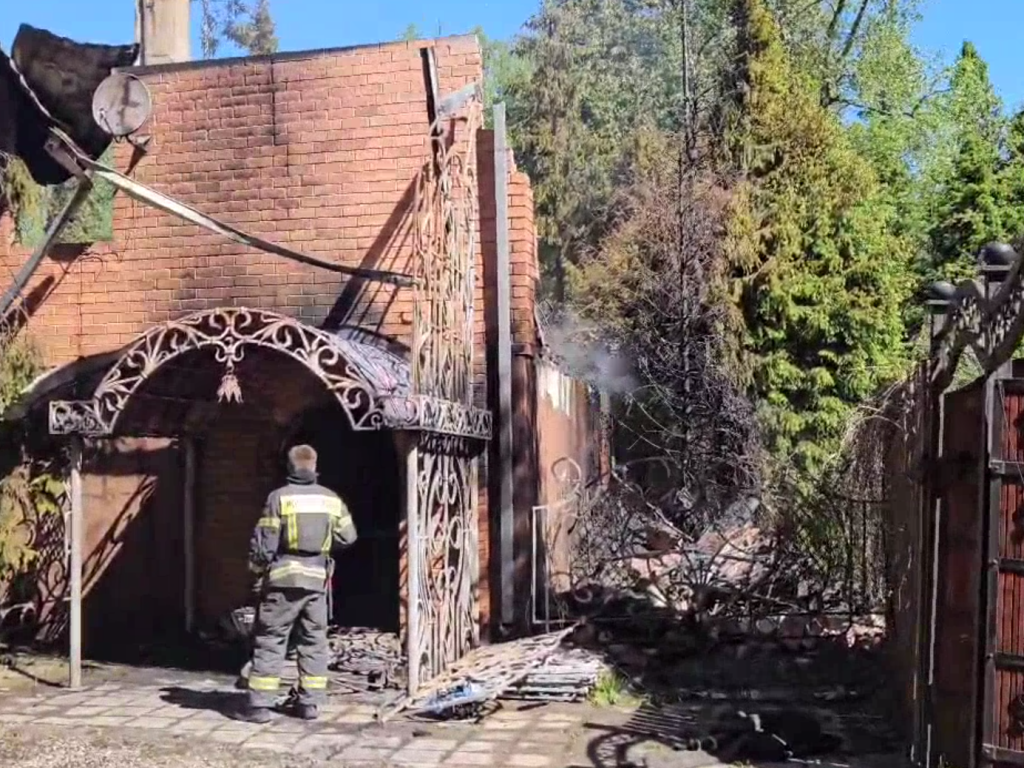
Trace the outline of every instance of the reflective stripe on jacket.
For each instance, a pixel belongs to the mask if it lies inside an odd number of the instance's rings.
[[[268,497],[253,534],[250,547],[250,564],[254,571],[265,574],[265,585],[279,588],[297,588],[312,591],[325,590],[328,576],[327,564],[333,548],[352,545],[356,539],[356,530],[348,509],[335,492],[315,483],[291,478],[289,484],[272,492]]]

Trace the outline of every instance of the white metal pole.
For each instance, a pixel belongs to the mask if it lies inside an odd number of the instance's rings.
[[[418,479],[419,453],[416,443],[417,435],[412,435],[411,446],[407,452],[406,475],[406,544],[407,580],[406,644],[408,693],[410,697],[415,695],[419,688],[419,679],[420,607],[419,603],[420,533],[418,521]]]
[[[473,648],[478,646],[480,637],[480,605],[479,594],[481,562],[480,558],[479,515],[479,460],[473,458],[469,474],[470,494],[467,537],[467,555],[471,558],[469,571],[470,581],[470,592]]]
[[[195,502],[196,460],[195,439],[187,436],[184,441],[185,465],[183,509],[184,569],[184,596],[185,628],[187,633],[193,632],[195,619],[196,573],[195,542]]]
[[[82,685],[82,594],[84,527],[84,517],[81,474],[83,446],[81,437],[73,437],[71,444],[70,495],[71,507],[70,523],[71,529],[70,575],[69,675],[69,688],[78,690]]]

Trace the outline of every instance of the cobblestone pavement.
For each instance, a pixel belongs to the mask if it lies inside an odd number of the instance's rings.
[[[400,720],[382,725],[374,721],[375,706],[349,702],[346,697],[333,697],[317,723],[307,723],[281,716],[265,726],[234,721],[229,714],[242,699],[225,681],[170,676],[141,682],[123,681],[98,683],[75,693],[50,688],[0,697],[0,746],[4,735],[31,731],[84,734],[97,730],[125,738],[162,741],[201,753],[227,747],[225,754],[253,756],[253,764],[266,765],[264,758],[276,756],[275,765],[307,765],[328,764],[345,768],[382,767],[485,766],[489,768],[610,768],[614,766],[649,766],[653,768],[708,768],[722,764],[702,752],[677,752],[632,736],[620,729],[629,714],[579,705],[503,707],[476,725],[423,724]],[[233,761],[171,762],[167,765],[236,765]],[[123,760],[113,760],[111,767],[125,768]],[[877,765],[895,766],[892,760]],[[3,761],[7,765],[31,764]]]

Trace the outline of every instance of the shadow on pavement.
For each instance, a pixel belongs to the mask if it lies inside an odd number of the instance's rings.
[[[212,690],[197,690],[175,686],[161,689],[161,699],[167,703],[184,709],[213,711],[232,718],[241,708],[244,703],[244,694]]]
[[[615,766],[632,766],[648,768],[701,768],[739,763],[759,768],[796,763],[864,768],[879,766],[897,768],[901,761],[893,754],[867,755],[846,724],[820,710],[782,706],[755,706],[752,702],[734,703],[717,702],[688,705],[676,704],[665,706],[644,704],[624,721],[616,723],[590,722],[583,724],[586,741],[585,760],[581,754],[569,768],[611,768]]]

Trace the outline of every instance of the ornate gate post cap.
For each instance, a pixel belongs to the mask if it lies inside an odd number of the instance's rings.
[[[949,281],[936,281],[927,286],[926,293],[929,305],[946,305],[951,302],[957,289]]]
[[[991,242],[982,247],[978,258],[978,262],[981,273],[987,277],[993,282],[1000,282],[1010,271],[1019,259],[1019,255],[1011,245],[1000,242]]]

